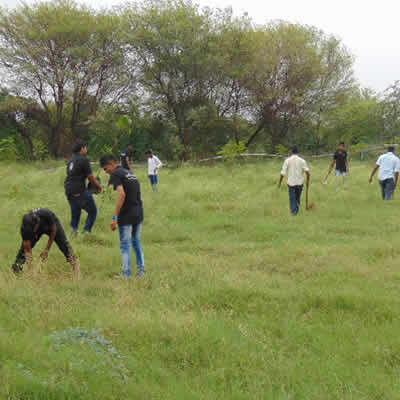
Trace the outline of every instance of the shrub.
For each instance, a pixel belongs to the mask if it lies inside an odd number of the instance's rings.
[[[232,160],[238,157],[247,151],[247,149],[244,142],[240,141],[237,144],[232,138],[228,143],[224,145],[220,151],[216,154],[223,156],[224,160]]]

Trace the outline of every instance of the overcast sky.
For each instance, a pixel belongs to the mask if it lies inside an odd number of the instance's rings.
[[[400,0],[381,0],[377,1],[359,0],[249,0],[194,0],[200,4],[219,8],[232,7],[235,13],[239,15],[246,11],[258,23],[263,23],[275,19],[281,19],[315,26],[342,39],[344,43],[356,57],[355,66],[356,75],[362,86],[371,88],[377,91],[382,91],[392,83],[400,78]],[[117,0],[82,0],[90,5],[110,7],[124,2]],[[18,0],[0,0],[0,6],[13,7],[18,4]]]

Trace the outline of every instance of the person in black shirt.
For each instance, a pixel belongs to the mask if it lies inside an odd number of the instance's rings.
[[[16,258],[15,262],[12,267],[13,271],[17,273],[22,272],[23,268],[23,264],[27,264],[28,270],[32,270],[32,250],[43,234],[49,235],[48,243],[45,249],[40,255],[42,261],[46,260],[52,245],[54,241],[73,268],[76,279],[79,277],[79,265],[70,245],[67,240],[64,230],[55,214],[47,208],[38,208],[32,210],[23,216],[20,232],[22,237],[22,243]]]
[[[115,230],[118,224],[120,239],[120,246],[122,261],[122,272],[124,277],[131,276],[130,245],[132,245],[135,254],[137,266],[137,273],[138,277],[142,276],[144,272],[144,260],[140,242],[140,237],[141,227],[143,220],[143,211],[139,181],[130,171],[123,168],[118,164],[116,158],[112,155],[104,155],[100,161],[100,165],[110,176],[109,184],[113,186],[117,193],[116,205],[111,224],[111,230]]]
[[[74,146],[72,158],[68,161],[66,170],[67,174],[65,181],[65,191],[71,210],[71,220],[70,225],[73,231],[76,233],[78,229],[82,209],[86,211],[88,215],[86,221],[84,228],[84,232],[90,232],[95,222],[97,214],[97,208],[92,193],[86,188],[86,178],[97,188],[97,193],[101,192],[101,186],[92,174],[90,163],[87,157],[87,145],[79,140]]]
[[[343,185],[344,185],[346,177],[349,171],[348,158],[347,153],[344,148],[344,142],[340,142],[336,151],[335,152],[326,177],[324,183],[327,184],[328,182],[328,178],[335,164],[336,164],[335,177],[343,176]],[[338,183],[338,179],[336,182]]]
[[[120,153],[121,167],[129,170],[131,169],[130,160],[132,158],[133,152],[133,146],[130,144],[128,144],[125,150]]]

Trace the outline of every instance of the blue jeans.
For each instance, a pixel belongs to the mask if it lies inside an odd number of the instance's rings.
[[[393,177],[382,181],[379,181],[381,187],[381,191],[383,200],[391,200],[392,195],[394,190],[394,181]]]
[[[299,210],[301,194],[302,193],[303,185],[299,185],[297,186],[288,186],[289,196],[290,210],[292,215],[297,215],[297,214]]]
[[[149,179],[151,184],[154,185],[158,184],[158,175],[148,175]]]
[[[123,275],[128,277],[131,276],[131,262],[130,248],[131,244],[135,254],[137,266],[137,275],[140,276],[144,273],[144,259],[142,250],[140,242],[141,224],[136,225],[118,225],[119,232],[120,238],[120,246],[122,261],[122,271]]]
[[[92,194],[87,190],[78,197],[69,196],[68,199],[70,205],[71,211],[71,220],[70,225],[73,230],[77,231],[79,225],[81,214],[82,209],[86,211],[88,215],[84,227],[84,231],[90,232],[95,222],[97,215],[97,210],[95,202]]]

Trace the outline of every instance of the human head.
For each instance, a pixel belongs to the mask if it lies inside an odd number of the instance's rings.
[[[72,152],[75,154],[87,155],[87,144],[84,142],[80,140],[77,140],[75,144],[73,145]]]
[[[388,152],[390,152],[394,153],[395,149],[394,146],[390,145],[392,146],[388,146]]]
[[[39,226],[40,220],[39,216],[35,213],[35,212],[31,211],[30,212],[24,215],[23,218],[21,228],[21,233],[23,233],[23,236],[33,236],[33,233],[36,232]]]
[[[127,147],[127,149],[132,150],[133,146],[132,144],[128,144]]]
[[[116,158],[111,154],[107,154],[103,156],[102,156],[100,160],[100,166],[106,173],[110,174],[118,167],[118,163]]]
[[[298,154],[298,149],[297,145],[293,145],[291,148],[291,153],[294,154]]]
[[[344,142],[340,142],[338,145],[338,150],[344,150]]]
[[[152,158],[153,154],[152,155],[152,150],[150,149],[148,149],[145,153],[148,158]]]

